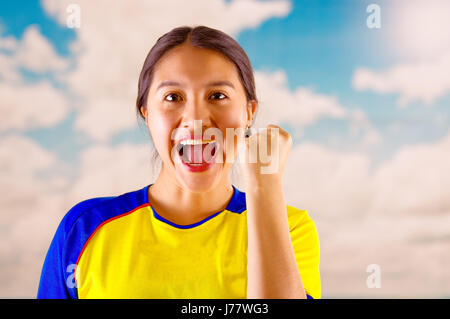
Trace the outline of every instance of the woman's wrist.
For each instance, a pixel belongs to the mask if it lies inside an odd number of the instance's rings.
[[[272,192],[278,190],[282,190],[282,177],[275,174],[261,174],[257,176],[247,177],[245,182],[246,188],[246,193],[250,195],[255,194],[260,194],[266,192]]]

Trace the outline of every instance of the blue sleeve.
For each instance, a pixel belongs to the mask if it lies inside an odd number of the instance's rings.
[[[65,266],[63,264],[63,260],[62,256],[64,247],[64,223],[61,222],[52,241],[46,256],[41,274],[37,297],[39,299],[70,299],[74,296],[70,296],[66,282]]]
[[[98,206],[112,198],[112,197],[90,199],[82,202],[74,206],[64,217],[60,224],[52,241],[44,262],[41,274],[37,296],[38,299],[77,299],[78,295],[74,275],[77,258],[93,227],[88,228],[75,226],[85,226],[84,218],[80,218],[89,210]]]

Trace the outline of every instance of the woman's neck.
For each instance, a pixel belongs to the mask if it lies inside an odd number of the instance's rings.
[[[214,187],[204,192],[193,192],[183,187],[177,182],[175,177],[169,176],[163,167],[160,174],[157,179],[148,190],[149,201],[152,206],[159,215],[172,222],[179,225],[189,225],[200,221],[217,212],[224,210],[231,199],[233,192],[233,188],[227,176]]]

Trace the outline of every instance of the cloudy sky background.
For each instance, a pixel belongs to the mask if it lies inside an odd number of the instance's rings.
[[[319,1],[257,0],[77,1],[45,0],[45,1],[0,2],[0,198],[0,297],[35,297],[43,261],[51,240],[62,217],[76,202],[93,197],[119,194],[145,186],[155,179],[151,159],[151,147],[145,127],[137,122],[134,106],[139,72],[146,55],[159,36],[180,25],[205,25],[223,30],[233,36],[245,49],[254,67],[260,107],[256,127],[274,123],[286,128],[292,135],[294,144],[285,175],[285,191],[289,205],[308,210],[319,230],[323,298],[345,297],[450,297],[450,117],[450,4],[446,1]],[[372,3],[378,4],[381,10],[381,28],[368,28],[366,7]],[[367,266],[378,264],[381,271],[381,288],[367,288]],[[67,28],[69,3],[77,3],[81,10],[81,28]]]

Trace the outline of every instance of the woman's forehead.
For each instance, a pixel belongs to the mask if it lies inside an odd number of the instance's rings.
[[[181,45],[172,49],[164,54],[155,66],[153,78],[157,86],[162,81],[175,81],[187,85],[193,81],[206,85],[210,82],[215,81],[228,81],[234,83],[239,80],[236,67],[232,61],[220,53],[210,49],[206,49],[183,45]]]

